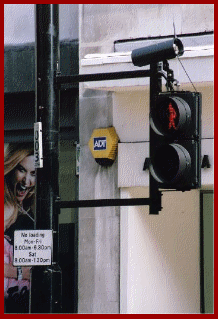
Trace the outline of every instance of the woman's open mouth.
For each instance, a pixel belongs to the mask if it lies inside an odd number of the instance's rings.
[[[16,188],[16,197],[20,199],[24,199],[24,198],[28,192],[29,190],[29,188],[25,186],[21,183],[17,183]]]

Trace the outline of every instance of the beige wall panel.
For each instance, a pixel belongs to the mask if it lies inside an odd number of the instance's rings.
[[[147,206],[130,207],[121,207],[121,313],[149,314],[156,313],[199,313],[200,309],[200,288],[199,255],[199,192],[195,190],[188,192],[165,192],[163,196],[162,203],[163,209],[159,215],[149,215],[149,209]],[[148,197],[148,188],[141,187],[122,189],[121,193],[123,198]]]

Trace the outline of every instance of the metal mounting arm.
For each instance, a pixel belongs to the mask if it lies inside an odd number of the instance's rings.
[[[166,81],[166,87],[168,91],[174,91],[174,87],[173,86],[175,82],[176,84],[174,85],[178,85],[178,81],[174,78],[174,74],[173,70],[169,68],[169,62],[166,60],[164,60],[163,63],[163,70],[167,72]]]

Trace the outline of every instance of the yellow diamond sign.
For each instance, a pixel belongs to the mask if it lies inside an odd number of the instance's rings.
[[[104,128],[94,129],[88,144],[91,152],[97,163],[101,165],[107,166],[112,164],[116,158],[118,143],[119,138],[114,127],[107,127],[109,128]]]

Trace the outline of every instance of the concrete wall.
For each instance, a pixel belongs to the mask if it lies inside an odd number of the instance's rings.
[[[163,194],[162,202],[163,208],[159,216],[153,215],[149,215],[148,207],[143,206],[135,207],[122,207],[121,214],[121,313],[138,314],[200,313],[200,292],[199,233],[199,190],[192,190],[194,191],[184,193],[180,192],[168,192]],[[123,198],[148,197],[148,188],[142,187],[136,187],[134,188],[123,188],[121,193]]]
[[[78,309],[79,313],[119,313],[119,241],[119,208],[110,207],[108,208],[88,208],[79,210],[79,298]],[[113,122],[112,117],[113,106],[112,101],[112,94],[108,92],[85,90],[82,96],[80,95],[80,165],[79,188],[79,199],[94,199],[119,198],[119,190],[117,186],[117,161],[109,168],[104,168],[98,165],[93,158],[87,144],[94,128],[111,126]]]
[[[126,39],[130,39],[170,35],[174,35],[173,20],[175,24],[177,34],[181,34],[202,32],[214,30],[213,10],[214,4],[96,4],[80,4],[80,40],[81,58],[90,53],[106,53],[114,51],[114,41]]]

